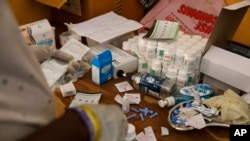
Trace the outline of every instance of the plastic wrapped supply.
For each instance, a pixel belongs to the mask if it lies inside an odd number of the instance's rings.
[[[242,98],[236,93],[230,89],[224,92],[224,95],[219,95],[203,101],[206,106],[215,108],[219,110],[221,114],[220,118],[221,122],[232,124],[249,124],[250,122],[250,105]]]

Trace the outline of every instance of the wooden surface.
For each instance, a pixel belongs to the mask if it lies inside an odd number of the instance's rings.
[[[151,119],[147,115],[144,121],[141,120],[139,115],[140,114],[136,113],[136,117],[128,120],[128,122],[134,124],[136,128],[136,134],[141,133],[139,132],[144,132],[144,128],[151,126],[158,141],[168,140],[169,141],[225,141],[229,140],[229,128],[223,127],[207,127],[203,129],[199,130],[185,131],[178,131],[171,127],[168,122],[167,119],[169,108],[160,108],[157,103],[158,100],[152,97],[141,91],[135,89],[130,91],[127,91],[127,93],[141,93],[141,103],[137,105],[131,105],[131,107],[138,108],[143,108],[147,107],[152,110],[159,113],[158,116]],[[77,80],[74,84],[78,92],[79,91],[93,93],[101,92],[102,94],[100,104],[113,104],[117,105],[121,107],[122,106],[113,99],[118,94],[123,96],[125,92],[119,93],[114,84],[120,82],[127,81],[126,78],[112,79],[102,85],[98,85],[92,82],[91,75],[90,71],[81,78]],[[55,92],[56,96],[67,106],[72,102],[73,96],[63,98],[58,88]],[[169,131],[169,136],[161,136],[161,127],[166,127]],[[126,117],[136,112],[131,111],[126,113]]]

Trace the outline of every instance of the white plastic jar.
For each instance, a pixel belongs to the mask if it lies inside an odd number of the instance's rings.
[[[152,62],[151,67],[150,74],[152,74],[152,75],[161,77],[162,64],[161,63],[158,59],[154,59]]]
[[[147,40],[146,47],[146,59],[149,60],[155,59],[156,54],[157,42],[153,40]]]
[[[189,49],[185,50],[184,56],[184,60],[183,67],[186,71],[192,71],[196,69],[196,62],[197,60],[196,51],[192,49]]]
[[[187,71],[183,70],[179,70],[178,73],[176,85],[177,85],[177,89],[181,89],[182,87],[187,86],[188,76]]]
[[[176,83],[177,81],[177,79],[178,69],[172,68],[168,68],[166,75],[166,80],[171,83]]]

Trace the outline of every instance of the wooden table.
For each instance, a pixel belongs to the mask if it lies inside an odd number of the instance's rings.
[[[162,108],[158,106],[157,102],[158,100],[139,90],[133,89],[135,90],[127,91],[127,93],[141,93],[141,103],[137,105],[131,105],[131,107],[138,108],[143,108],[147,107],[152,110],[159,113],[157,117],[151,118],[148,116],[146,116],[143,122],[138,114],[136,114],[136,117],[128,120],[128,122],[134,124],[136,128],[136,133],[144,132],[144,128],[151,126],[158,141],[168,140],[169,141],[215,141],[213,140],[221,141],[225,141],[229,140],[229,128],[223,127],[207,127],[203,129],[199,130],[185,131],[178,131],[170,126],[167,120],[168,112],[170,108]],[[82,92],[93,93],[101,92],[102,94],[100,102],[102,104],[113,104],[117,105],[121,107],[122,106],[113,99],[119,93],[122,97],[125,92],[121,93],[118,91],[114,85],[119,82],[128,81],[124,78],[112,79],[102,85],[98,85],[92,82],[91,76],[91,72],[89,71],[81,78],[77,80],[74,84],[77,90]],[[59,90],[56,90],[55,93],[58,98],[67,106],[70,104],[74,97],[73,96],[65,97],[63,98]],[[169,131],[169,136],[161,136],[161,127],[166,127]],[[126,113],[126,117],[136,112],[131,111]]]

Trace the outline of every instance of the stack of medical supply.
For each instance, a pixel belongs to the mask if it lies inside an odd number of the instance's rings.
[[[132,37],[125,41],[123,43],[122,49],[127,52],[137,57],[138,57],[138,71],[143,73],[147,72],[153,75],[159,76],[165,78],[169,81],[176,83],[178,89],[183,88],[181,87],[187,86],[198,83],[200,74],[199,70],[202,53],[204,49],[207,42],[207,38],[203,38],[202,36],[198,35],[188,35],[179,30],[178,35],[175,39],[171,40],[159,40],[144,38],[145,33],[141,33]]]

